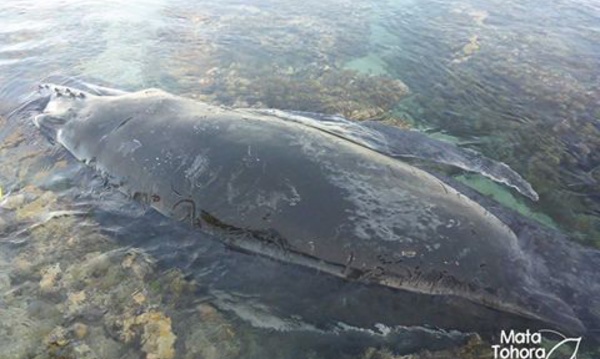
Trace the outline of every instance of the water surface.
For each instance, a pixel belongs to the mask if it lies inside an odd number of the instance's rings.
[[[440,168],[435,168],[545,226],[566,233],[573,243],[600,248],[600,5],[593,0],[559,1],[402,0],[212,1],[151,0],[121,1],[37,1],[7,0],[0,5],[0,136],[0,185],[3,196],[0,209],[0,347],[5,358],[58,356],[100,358],[157,356],[167,358],[348,358],[375,357],[375,350],[390,350],[397,354],[447,350],[448,358],[459,348],[489,349],[489,344],[472,338],[475,331],[489,341],[493,325],[526,325],[516,319],[475,307],[471,319],[461,317],[472,309],[463,303],[441,305],[439,299],[395,293],[339,281],[319,274],[229,250],[208,235],[189,230],[122,196],[34,130],[29,118],[7,115],[12,108],[31,96],[40,80],[76,78],[130,90],[155,87],[216,104],[276,108],[340,114],[355,120],[379,120],[392,125],[417,128],[505,162],[531,182],[541,199],[536,203],[476,175]]]

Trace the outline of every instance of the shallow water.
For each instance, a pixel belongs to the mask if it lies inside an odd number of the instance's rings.
[[[472,331],[491,341],[499,327],[536,325],[465,303],[442,303],[441,299],[393,292],[335,280],[326,276],[227,249],[213,238],[170,221],[115,192],[58,146],[51,145],[24,116],[8,116],[10,109],[31,96],[40,80],[76,78],[129,90],[154,87],[217,104],[276,108],[341,114],[356,120],[377,119],[393,125],[417,128],[507,163],[526,178],[541,196],[537,204],[481,177],[445,168],[435,168],[547,227],[562,231],[575,243],[600,248],[600,6],[592,0],[566,1],[409,1],[202,1],[193,3],[177,0],[101,1],[6,1],[0,4],[0,136],[1,238],[0,243],[0,357],[95,357],[262,358],[345,358],[374,357],[371,347],[403,354],[459,348],[489,349],[489,344],[472,339]]]

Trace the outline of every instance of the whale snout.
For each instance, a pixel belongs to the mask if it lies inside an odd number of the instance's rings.
[[[87,92],[70,87],[46,83],[38,85],[38,93],[43,97],[47,99],[47,103],[43,109],[41,109],[42,114],[57,117],[68,117],[73,110],[80,107],[84,102],[91,95]]]
[[[55,141],[58,130],[76,114],[76,109],[80,108],[84,102],[90,95],[84,91],[78,90],[70,87],[46,83],[38,84],[38,92],[42,100],[40,104],[39,113],[33,117],[33,122],[35,126],[41,130],[44,135],[52,141]]]
[[[43,83],[38,85],[38,91],[43,95],[49,95],[56,98],[62,98],[60,97],[75,99],[84,99],[89,95],[84,91],[72,88],[71,87],[52,84],[47,83]]]

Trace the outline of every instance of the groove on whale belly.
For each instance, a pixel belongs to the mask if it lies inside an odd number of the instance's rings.
[[[387,272],[385,268],[386,262],[382,255],[381,264],[370,268],[360,268],[353,266],[353,252],[349,255],[345,263],[330,262],[293,247],[285,238],[275,231],[261,231],[238,228],[222,222],[208,213],[203,211],[195,223],[212,233],[218,235],[224,243],[233,249],[251,254],[257,253],[275,260],[317,270],[339,278],[370,284],[374,284],[396,289],[431,295],[459,296],[477,303],[494,308],[533,319],[544,321],[544,317],[528,311],[513,303],[505,301],[501,292],[490,288],[482,288],[474,282],[464,282],[446,271],[427,270],[421,270],[418,266],[413,268],[406,266],[392,274]]]

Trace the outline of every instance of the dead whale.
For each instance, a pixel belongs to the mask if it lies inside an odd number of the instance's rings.
[[[221,108],[179,97],[154,89],[131,93],[113,92],[104,88],[101,96],[67,87],[44,85],[41,89],[48,93],[43,113],[35,117],[35,124],[80,160],[94,167],[123,192],[149,204],[163,215],[186,221],[204,230],[226,234],[220,237],[232,247],[322,271],[339,277],[427,294],[457,296],[501,310],[548,322],[572,332],[581,332],[585,327],[568,304],[538,281],[535,260],[521,248],[514,232],[494,215],[450,186],[424,171],[385,155],[383,137],[371,142],[338,131],[310,125],[298,114],[287,116],[262,110]],[[495,176],[520,188],[519,184],[499,174]],[[365,127],[371,137],[380,135],[375,128]]]

